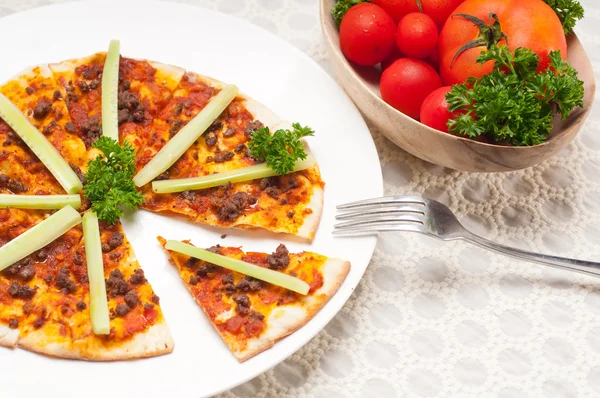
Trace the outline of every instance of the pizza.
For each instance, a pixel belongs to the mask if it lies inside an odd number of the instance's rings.
[[[94,335],[90,311],[90,289],[82,225],[74,227],[48,245],[0,271],[0,346],[17,347],[52,356],[85,360],[106,361],[148,357],[171,353],[174,344],[157,296],[147,279],[118,220],[115,224],[100,222],[104,274],[110,319],[109,334]],[[305,297],[265,283],[171,254],[187,285],[238,358],[244,360],[266,349],[310,320],[336,291],[348,272],[349,263],[311,253],[289,254],[282,245],[273,255],[243,252],[234,248],[216,248],[219,252],[265,266],[274,258],[277,263],[276,269],[295,275],[311,284],[310,294]],[[324,186],[317,164],[311,168],[286,175],[224,185],[208,189],[166,194],[153,193],[150,183],[140,188],[143,209],[158,214],[182,217],[193,222],[225,228],[260,229],[297,236],[308,241],[313,239],[321,218]],[[29,68],[0,87],[0,91],[54,147],[84,184],[89,163],[103,153],[93,145],[102,135],[102,76],[107,53],[98,53],[87,57]],[[134,169],[139,171],[220,92],[224,83],[180,68],[151,61],[119,57],[118,104],[119,143],[130,143],[134,156]],[[248,149],[248,143],[256,129],[267,126],[272,132],[291,127],[261,104],[239,93],[202,136],[165,172],[155,179],[162,180],[204,176],[257,164]],[[64,195],[66,190],[12,128],[0,118],[0,194],[23,195]],[[50,217],[55,211],[2,208],[0,212],[0,248]],[[80,213],[89,211],[91,204],[82,191]]]
[[[123,233],[120,223],[113,225],[103,224],[100,228],[107,289],[111,314],[109,336],[97,336],[92,333],[89,311],[89,287],[81,226],[73,228],[49,245],[0,272],[0,346],[18,347],[53,356],[91,360],[116,360],[153,356],[171,352],[173,348],[173,341],[160,308],[159,299],[146,279],[137,261],[131,246]],[[66,108],[64,92],[56,84],[48,67],[40,66],[28,70],[1,87],[0,91],[10,99],[50,141],[82,179],[89,154]],[[19,137],[4,121],[0,121],[0,193],[37,195],[64,194],[62,187]],[[12,209],[0,209],[0,245],[4,245],[48,217],[52,211]],[[90,205],[84,201],[81,212]]]
[[[186,286],[196,301],[237,359],[242,362],[267,349],[305,324],[320,310],[337,291],[349,272],[350,266],[349,262],[310,252],[290,253],[284,244],[280,244],[272,254],[249,252],[245,253],[240,248],[216,246],[206,249],[215,253],[279,271],[294,276],[307,282],[310,287],[309,293],[305,296],[185,255],[180,253],[167,250],[171,262],[176,268]],[[166,242],[164,238],[158,237],[159,242],[164,246]]]
[[[309,241],[314,238],[322,213],[324,185],[318,167],[278,177],[226,185],[209,189],[169,194],[152,193],[151,183],[143,187],[144,200],[143,209],[159,214],[179,216],[194,222],[226,228],[260,228],[279,233],[293,234]],[[141,170],[172,137],[204,108],[211,98],[217,94],[224,85],[219,81],[164,64],[122,57],[119,70],[119,133],[121,141],[127,140],[136,150],[136,170]],[[267,125],[272,131],[290,126],[261,104],[240,93],[221,115],[169,170],[156,178],[162,180],[202,176],[257,164],[255,159],[250,156],[246,145],[254,130]],[[101,133],[101,75],[106,53],[100,53],[89,57],[50,65],[55,80],[59,85],[79,137],[89,146]]]

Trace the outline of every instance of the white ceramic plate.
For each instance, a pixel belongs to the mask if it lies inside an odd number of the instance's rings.
[[[0,80],[6,80],[29,65],[60,61],[106,50],[110,39],[119,38],[123,55],[153,60],[175,65],[238,85],[243,92],[263,103],[284,119],[309,125],[316,130],[316,136],[310,139],[311,147],[319,163],[326,186],[324,211],[320,227],[313,244],[271,234],[209,228],[139,211],[123,220],[126,233],[150,282],[161,299],[161,304],[175,341],[175,349],[172,354],[157,358],[127,362],[99,363],[53,359],[20,350],[0,349],[0,397],[33,396],[60,397],[80,395],[87,397],[192,397],[209,396],[233,387],[256,376],[274,366],[306,344],[341,308],[359,281],[369,262],[376,242],[374,237],[346,239],[331,237],[336,204],[382,195],[382,179],[378,156],[369,132],[359,113],[340,87],[316,64],[300,51],[264,30],[243,21],[205,9],[179,4],[151,2],[135,3],[98,1],[55,5],[9,16],[0,20],[0,53]],[[293,251],[310,250],[351,261],[353,267],[341,289],[311,322],[267,351],[242,364],[237,362],[189,295],[155,238],[159,234],[167,238],[180,239],[190,238],[195,244],[205,247],[215,244],[238,246],[255,251],[272,251],[281,240]],[[220,240],[221,233],[227,233],[227,238]]]

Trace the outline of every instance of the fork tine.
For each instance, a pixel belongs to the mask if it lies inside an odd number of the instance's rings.
[[[415,215],[425,215],[424,208],[417,206],[409,206],[403,205],[399,206],[386,208],[381,208],[369,210],[361,210],[339,214],[335,218],[339,220],[350,219],[366,218],[378,215],[384,215],[400,213],[411,213]]]
[[[370,225],[374,224],[397,223],[409,223],[421,225],[424,225],[425,221],[424,217],[417,216],[405,214],[406,215],[386,215],[381,217],[377,217],[371,218],[364,220],[359,219],[357,220],[348,221],[336,224],[334,228],[338,229],[350,227],[361,227]]]
[[[387,196],[389,197],[375,198],[352,202],[350,203],[339,205],[335,208],[342,210],[365,207],[378,206],[382,206],[396,204],[413,204],[417,205],[426,206],[426,202],[422,197],[416,196]]]
[[[400,232],[398,231],[410,232],[427,233],[423,226],[415,223],[400,224],[396,223],[394,224],[374,224],[356,228],[349,227],[335,230],[331,233],[335,236],[357,236],[372,235],[381,232]]]

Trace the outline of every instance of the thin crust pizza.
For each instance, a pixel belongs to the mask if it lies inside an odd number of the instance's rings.
[[[286,247],[282,244],[271,254],[252,252],[243,252],[240,248],[215,246],[206,249],[218,254],[282,272],[296,277],[308,283],[310,290],[306,296],[285,289],[197,259],[180,253],[167,250],[171,262],[177,269],[185,285],[236,358],[242,362],[271,347],[279,340],[287,336],[308,322],[329,300],[337,291],[349,272],[350,266],[349,262],[309,252],[289,253]],[[164,246],[167,240],[159,236],[158,241]]]
[[[71,223],[64,231],[49,227],[43,244],[23,251],[0,264],[0,346],[17,347],[56,357],[101,361],[132,359],[166,354],[173,350],[173,341],[158,299],[141,268],[118,220],[125,203],[159,214],[179,216],[196,223],[228,228],[260,229],[294,235],[311,242],[318,227],[322,211],[324,183],[316,163],[276,176],[175,193],[156,193],[146,181],[136,190],[134,174],[143,170],[189,124],[193,124],[227,86],[217,80],[157,62],[120,57],[117,50],[106,53],[30,68],[0,87],[0,190],[0,249],[38,227],[51,225],[60,206],[78,206],[70,204],[23,208],[11,207],[16,195],[59,195],[82,205],[69,213],[81,223],[79,213],[84,214],[83,226]],[[310,320],[338,289],[348,273],[350,263],[308,252],[290,254],[282,244],[273,254],[245,253],[237,248],[211,248],[218,253],[295,276],[311,291],[306,296],[175,253],[169,253],[189,290],[240,362],[263,351]],[[253,133],[289,132],[292,126],[249,97],[236,92],[212,116],[196,141],[182,149],[172,163],[154,174],[154,181],[210,176],[264,163],[251,150]],[[88,239],[89,215],[105,220],[94,226],[95,243]],[[102,304],[103,324],[99,327],[98,302]],[[98,202],[103,202],[106,212],[98,216]],[[105,93],[114,93],[114,103],[106,102]],[[105,109],[113,111],[104,125]],[[42,201],[26,196],[22,202]],[[292,155],[293,150],[284,146],[284,153]]]

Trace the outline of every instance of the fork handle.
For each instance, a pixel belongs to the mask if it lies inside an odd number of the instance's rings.
[[[569,270],[595,276],[600,276],[600,263],[548,255],[528,251],[499,244],[476,235],[466,231],[462,238],[481,247],[493,250],[493,251],[525,261],[533,262],[552,267],[562,269]]]

